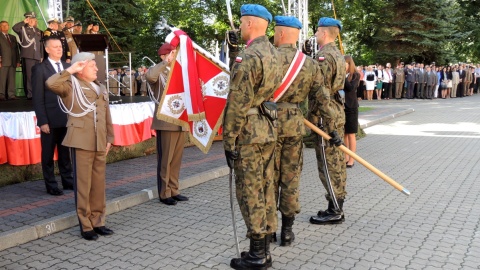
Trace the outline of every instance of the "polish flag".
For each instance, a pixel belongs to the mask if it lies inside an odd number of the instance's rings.
[[[139,103],[132,103],[126,104],[110,105],[110,109],[114,133],[114,141],[113,145],[122,146],[132,145],[149,139],[155,134],[155,131],[151,130],[151,125],[153,120],[154,104],[153,102],[143,102]]]
[[[0,164],[8,162],[9,164],[18,166],[23,165],[35,164],[41,162],[40,129],[36,124],[37,120],[34,112],[23,112],[19,113],[6,112],[1,113],[0,122]]]
[[[229,81],[230,77],[227,66],[219,60],[193,42],[184,32],[176,28],[172,28],[172,33],[169,34],[166,39],[172,46],[177,47],[177,54],[175,59],[172,63],[170,73],[165,91],[159,105],[159,110],[156,117],[164,121],[182,126],[189,129],[190,140],[205,153],[207,153],[221,124],[229,88]]]

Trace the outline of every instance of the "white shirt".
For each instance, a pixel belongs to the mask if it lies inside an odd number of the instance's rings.
[[[48,59],[54,68],[54,69],[58,74],[59,70],[58,72],[58,67],[56,63],[60,63],[60,71],[64,70],[64,68],[60,59],[58,62],[53,60],[49,57],[48,58]]]
[[[382,81],[385,83],[390,83],[392,80],[392,76],[391,69],[388,70],[386,69],[381,70],[383,71],[383,77]]]

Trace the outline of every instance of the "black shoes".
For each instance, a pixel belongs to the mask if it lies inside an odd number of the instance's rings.
[[[177,203],[177,201],[171,197],[164,199],[160,199],[160,203],[161,202],[167,205],[176,205]]]
[[[345,221],[345,219],[343,211],[343,204],[344,200],[342,199],[338,199],[339,210],[335,210],[334,205],[332,201],[329,201],[328,208],[327,210],[318,212],[317,216],[312,216],[310,219],[310,223],[320,225],[335,224],[339,224]]]
[[[93,241],[98,239],[98,236],[96,232],[92,230],[91,231],[81,232],[81,236],[86,240],[92,241],[93,239]]]
[[[63,185],[63,190],[74,190],[74,189],[73,185]]]
[[[265,237],[260,239],[250,239],[250,247],[249,251],[240,258],[235,258],[231,260],[230,266],[235,269],[240,270],[262,270],[268,268],[266,254]]]
[[[294,224],[295,217],[290,217],[284,216],[282,213],[282,218],[281,237],[281,241],[280,245],[283,246],[290,246],[294,240],[295,236],[292,230],[293,222]]]
[[[64,194],[62,190],[61,190],[57,187],[51,189],[47,189],[47,193],[54,196],[60,196]]]
[[[179,194],[175,196],[172,196],[173,199],[177,201],[188,201],[189,199],[189,198],[180,194]]]
[[[113,230],[109,229],[104,226],[100,226],[102,227],[98,227],[94,228],[94,232],[95,232],[100,235],[105,236],[114,234]]]

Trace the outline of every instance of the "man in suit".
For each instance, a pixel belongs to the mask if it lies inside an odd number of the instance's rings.
[[[63,30],[63,33],[66,39],[67,45],[68,43],[68,48],[72,57],[79,52],[76,44],[73,38],[75,24],[74,26],[74,18],[70,16],[66,18],[66,22],[65,27]]]
[[[433,95],[435,84],[436,86],[437,79],[436,72],[431,70],[431,66],[427,66],[426,77],[426,84],[427,82],[426,89],[426,98],[429,99],[433,99]]]
[[[20,59],[18,46],[16,38],[12,35],[8,34],[9,26],[8,22],[2,20],[0,23],[0,88],[0,101],[5,100],[7,96],[9,100],[13,100],[17,99],[15,95],[15,69],[20,66]]]
[[[465,83],[466,73],[464,69],[464,65],[462,64],[460,64],[459,67],[459,72],[458,70],[459,76],[459,83],[458,88],[457,97],[464,97],[465,95],[466,90],[464,90],[465,88]]]
[[[49,37],[53,37],[58,39],[61,41],[62,49],[63,51],[61,60],[67,63],[70,63],[71,59],[71,55],[68,43],[66,38],[65,35],[62,30],[59,30],[59,26],[60,22],[55,18],[48,20],[48,27],[44,32],[44,39],[48,39]]]
[[[19,36],[21,43],[21,49],[20,55],[22,59],[22,70],[24,78],[25,86],[25,93],[28,99],[32,99],[32,95],[31,72],[33,66],[41,62],[43,59],[44,50],[42,41],[43,37],[43,32],[37,28],[37,21],[35,12],[26,12],[24,15],[25,19],[12,27],[13,31]]]
[[[409,99],[413,99],[414,97],[414,89],[416,82],[416,74],[412,67],[414,64],[413,62],[412,65],[408,65],[407,68],[406,72],[407,88],[406,98]]]
[[[418,75],[417,80],[418,84],[417,85],[417,95],[416,97],[420,99],[424,99],[425,97],[425,86],[426,82],[425,77],[424,64],[422,63],[420,63],[417,72]]]
[[[71,153],[74,172],[76,209],[82,237],[87,240],[97,240],[99,235],[112,235],[113,231],[105,227],[106,203],[105,185],[106,156],[114,140],[113,128],[109,106],[109,97],[106,88],[97,81],[97,68],[94,54],[82,51],[74,56],[70,67],[50,77],[46,82],[46,86],[53,92],[61,97],[63,103],[68,110],[67,133],[63,141],[63,145],[71,148]],[[84,100],[77,97],[83,96]]]
[[[54,159],[53,161],[55,147],[57,147],[58,157],[58,166],[61,177],[62,185],[64,190],[73,190],[73,179],[69,148],[62,145],[62,142],[66,134],[67,115],[63,112],[58,103],[57,95],[45,86],[45,81],[54,74],[71,66],[64,61],[61,61],[62,51],[61,41],[56,38],[50,38],[45,41],[45,49],[47,53],[47,58],[42,62],[36,65],[32,69],[33,103],[38,125],[41,131],[40,137],[42,150],[41,155],[42,171],[46,187],[47,193],[56,196],[63,195],[63,191],[58,188],[54,173]]]
[[[165,204],[170,205],[176,205],[178,201],[188,201],[188,197],[181,195],[179,191],[179,178],[181,163],[185,141],[185,130],[183,127],[157,119],[157,113],[159,109],[158,103],[155,106],[154,117],[151,128],[156,131],[157,161],[157,184],[160,201]],[[165,43],[159,49],[158,53],[162,62],[149,69],[146,75],[146,79],[154,93],[154,98],[159,102],[165,89],[169,73],[169,64],[174,61],[175,49],[171,44]]]

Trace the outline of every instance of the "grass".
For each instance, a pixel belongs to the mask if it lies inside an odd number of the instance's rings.
[[[358,110],[360,112],[365,112],[375,109],[372,107],[359,107]]]

